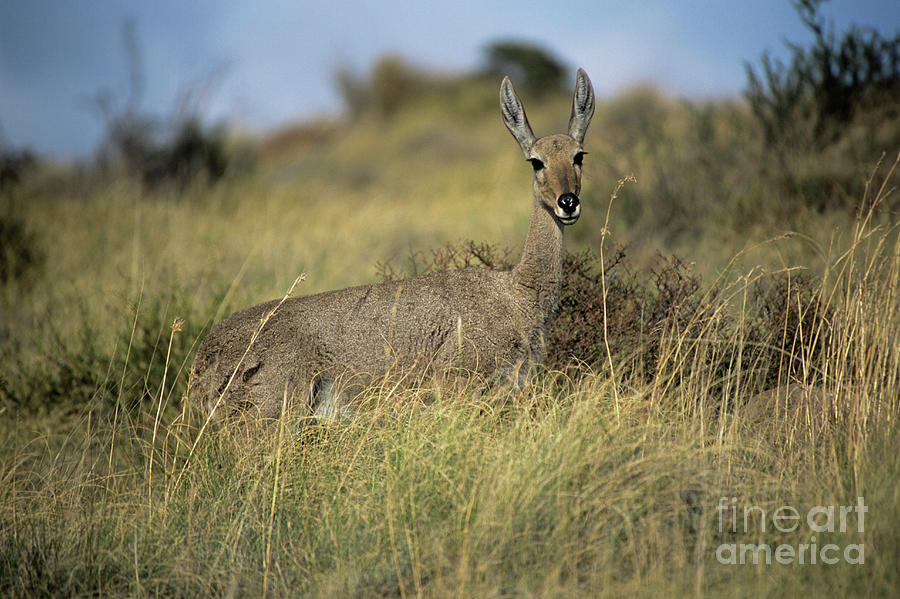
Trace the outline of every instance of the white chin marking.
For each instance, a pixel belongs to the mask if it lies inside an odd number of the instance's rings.
[[[565,225],[569,225],[573,224],[579,219],[581,210],[579,205],[572,214],[566,214],[561,210],[557,208],[555,212],[560,221]]]

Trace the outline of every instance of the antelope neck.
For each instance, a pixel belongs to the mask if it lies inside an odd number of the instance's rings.
[[[526,305],[537,306],[538,313],[534,315],[539,323],[545,323],[551,318],[556,309],[559,297],[562,277],[563,243],[563,227],[539,201],[535,198],[528,232],[520,262],[512,269],[513,282],[524,291],[528,299]]]

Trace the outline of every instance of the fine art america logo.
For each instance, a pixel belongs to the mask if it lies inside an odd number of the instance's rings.
[[[868,510],[863,497],[858,497],[855,505],[841,505],[815,506],[804,513],[791,506],[785,505],[770,511],[755,505],[743,505],[739,511],[737,497],[721,497],[716,508],[719,533],[741,533],[750,534],[792,533],[803,527],[809,531],[808,543],[784,544],[723,543],[716,548],[716,560],[722,564],[770,564],[774,561],[783,565],[798,564],[802,565],[822,563],[832,565],[842,560],[850,564],[864,564],[865,552],[864,543],[841,545],[829,542],[829,533],[864,532],[865,514]]]

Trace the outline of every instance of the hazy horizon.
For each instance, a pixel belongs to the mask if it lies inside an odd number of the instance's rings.
[[[170,114],[187,91],[200,94],[194,100],[208,119],[255,132],[269,131],[296,120],[339,114],[343,106],[332,77],[340,65],[364,74],[380,55],[397,53],[423,69],[466,72],[481,65],[484,46],[498,39],[520,39],[543,46],[572,69],[581,65],[590,73],[599,96],[605,97],[637,84],[651,84],[677,97],[712,98],[739,96],[746,82],[745,63],[757,64],[764,51],[783,58],[789,54],[784,41],[805,42],[811,38],[788,0],[736,4],[724,1],[670,3],[654,0],[630,6],[602,1],[587,7],[571,3],[459,1],[429,6],[410,0],[382,4],[232,3],[224,9],[209,0],[187,4],[166,0],[148,6],[123,0],[84,4],[52,0],[4,3],[0,8],[0,144],[63,159],[90,156],[103,134],[103,123],[90,104],[102,89],[122,103],[127,95],[129,70],[123,43],[123,23],[130,19],[136,26],[145,84],[140,111],[159,116]],[[822,5],[822,12],[840,33],[851,22],[894,36],[900,26],[900,4],[893,0],[833,0]]]

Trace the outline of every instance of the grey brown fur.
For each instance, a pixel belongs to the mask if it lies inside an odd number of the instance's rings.
[[[402,375],[405,381],[416,381],[427,375],[453,372],[467,380],[477,376],[484,384],[528,373],[542,358],[543,339],[558,304],[562,274],[564,225],[574,223],[580,214],[582,141],[594,109],[593,89],[587,75],[579,68],[568,133],[536,139],[508,77],[501,84],[500,99],[504,122],[535,169],[532,215],[523,253],[518,264],[509,272],[474,268],[436,273],[410,279],[344,289],[261,304],[239,312],[220,322],[201,343],[192,367],[189,396],[216,417],[235,418],[251,415],[267,418],[279,417],[286,396],[308,414],[342,411],[365,386],[391,373]],[[276,307],[254,341],[250,342],[262,319]]]

